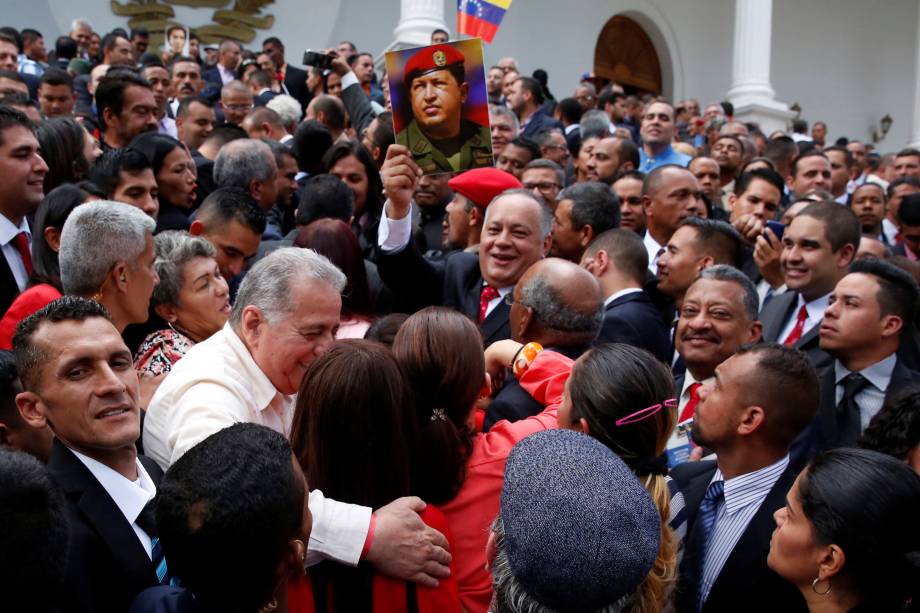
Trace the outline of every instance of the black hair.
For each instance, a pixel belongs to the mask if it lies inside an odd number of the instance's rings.
[[[6,40],[16,45],[17,51],[21,53],[23,48],[22,38],[20,32],[15,28],[11,26],[0,27],[0,40]]]
[[[902,185],[910,185],[920,190],[920,179],[910,176],[904,176],[895,179],[889,183],[887,190],[887,196],[889,200],[892,197],[896,188]]]
[[[901,318],[903,323],[902,334],[913,328],[913,323],[916,319],[918,306],[920,302],[920,288],[912,275],[904,270],[886,261],[875,258],[863,258],[853,262],[850,266],[848,272],[867,274],[875,277],[880,287],[877,297],[882,316],[893,314]]]
[[[277,37],[272,36],[265,39],[262,43],[263,49],[266,44],[271,44],[277,46],[279,49],[284,50],[284,46],[281,40]]]
[[[338,219],[348,224],[354,214],[354,196],[352,191],[343,181],[332,175],[323,174],[308,178],[304,183],[300,202],[297,208],[296,217],[296,225],[305,226],[318,219],[327,218]]]
[[[897,212],[898,221],[903,225],[914,226],[920,225],[920,192],[916,193],[910,194],[903,198]]]
[[[920,549],[920,532],[916,528],[916,520],[920,515],[920,476],[910,466],[887,455],[866,449],[838,448],[817,456],[799,477],[798,498],[805,516],[810,521],[816,541],[825,545],[837,545],[843,551],[845,562],[840,574],[846,577],[861,600],[860,605],[867,610],[898,610],[911,596],[915,596],[919,584],[917,553]]]
[[[55,41],[55,56],[59,59],[72,60],[77,54],[78,50],[78,46],[75,40],[66,35],[64,36],[59,36]]]
[[[77,186],[69,183],[64,183],[49,191],[37,208],[33,224],[32,255],[33,267],[32,284],[45,283],[50,284],[63,294],[58,257],[58,253],[51,248],[43,233],[49,227],[61,231],[71,212],[78,206],[86,201],[88,194]]]
[[[855,251],[858,247],[862,231],[860,221],[850,208],[831,201],[819,201],[805,207],[798,215],[810,217],[819,221],[824,225],[825,235],[834,253],[848,244],[853,245]]]
[[[18,322],[12,343],[13,350],[16,360],[16,364],[24,389],[31,391],[35,389],[35,384],[41,368],[48,358],[44,349],[33,342],[33,336],[41,325],[46,322],[56,323],[67,321],[82,322],[90,318],[101,317],[111,322],[111,318],[106,308],[96,301],[74,296],[65,295]]]
[[[833,145],[822,148],[825,155],[830,151],[834,151],[842,153],[844,156],[846,169],[852,168],[856,162],[855,158],[852,153],[845,147],[837,145]]]
[[[58,69],[60,68],[49,67],[45,71],[40,80],[40,86],[45,84],[53,86],[65,85],[72,90],[74,89],[73,78],[66,70]]]
[[[180,102],[175,114],[177,118],[182,118],[186,117],[192,104],[197,103],[209,108],[210,106],[207,101],[195,96],[186,96],[180,100]]]
[[[526,149],[531,153],[531,161],[541,158],[542,156],[539,146],[536,142],[529,138],[524,136],[518,136],[512,140],[507,144]]]
[[[252,73],[249,78],[250,84],[254,84],[264,88],[270,87],[273,81],[273,75],[266,71],[259,69]]]
[[[895,154],[895,158],[904,157],[916,157],[920,158],[920,150],[913,148],[904,148],[899,151]]]
[[[894,457],[902,461],[907,461],[911,452],[920,444],[920,383],[915,382],[907,385],[888,397],[880,411],[870,421],[859,442],[860,447],[877,451]]]
[[[776,171],[769,168],[758,168],[742,173],[735,182],[734,193],[737,197],[744,194],[754,180],[759,179],[768,183],[774,187],[779,191],[780,197],[784,194],[785,184],[781,176]]]
[[[125,92],[128,87],[135,86],[150,89],[150,84],[142,77],[135,72],[130,70],[119,69],[113,74],[111,70],[100,80],[95,93],[95,99],[98,116],[101,121],[105,109],[111,109],[115,115],[121,115],[123,109]]]
[[[10,351],[0,349],[0,423],[20,423],[22,420],[15,401],[16,396],[23,391],[19,379],[14,356]]]
[[[775,343],[759,343],[750,345],[742,345],[735,355],[755,354],[757,358],[756,370],[748,378],[748,384],[743,391],[743,402],[749,406],[761,406],[766,412],[765,424],[767,438],[778,448],[787,449],[812,420],[817,411],[819,402],[819,385],[816,372],[807,355],[802,351]]]
[[[162,60],[156,53],[146,52],[138,58],[137,62],[141,67],[143,69],[154,67],[166,69],[166,66]]]
[[[255,611],[272,599],[276,580],[275,574],[292,539],[302,538],[305,490],[305,480],[293,469],[291,448],[284,436],[266,427],[248,423],[237,423],[210,436],[192,448],[170,467],[158,488],[155,511],[159,536],[171,570],[194,595],[202,609],[241,613]],[[231,576],[246,576],[246,581],[226,581]]]
[[[216,225],[236,221],[261,236],[264,232],[266,224],[266,217],[256,200],[245,189],[238,187],[222,187],[211,192],[204,200],[198,210],[198,219],[209,225]]]
[[[317,98],[313,103],[315,113],[323,113],[325,120],[323,123],[333,130],[344,131],[346,119],[346,113],[342,102],[336,97],[329,95],[324,95]]]
[[[570,124],[578,124],[584,111],[580,103],[575,98],[569,97],[559,101],[556,108],[564,120]]]
[[[146,38],[150,36],[149,30],[145,27],[139,27],[137,28],[132,28],[130,32],[130,40],[134,41],[133,40],[138,37]]]
[[[63,493],[45,466],[35,458],[25,453],[0,447],[0,549],[5,553],[0,558],[0,587],[4,594],[4,607],[9,610],[45,612],[55,611],[52,601],[57,599],[62,588],[69,553],[70,525],[67,502]]]
[[[531,93],[535,104],[539,107],[544,103],[544,97],[543,88],[537,80],[533,77],[521,76],[516,80],[521,83],[521,87]]]
[[[317,120],[304,120],[296,129],[293,140],[293,149],[300,170],[311,175],[323,173],[323,158],[333,144],[333,138],[328,128]]]
[[[408,319],[409,315],[405,313],[391,313],[378,319],[372,323],[366,332],[364,338],[378,342],[392,348],[395,337],[403,323]]]
[[[143,153],[129,146],[122,148],[111,148],[103,152],[89,169],[88,176],[89,180],[104,192],[109,200],[113,197],[121,181],[121,172],[137,173],[147,169],[152,169],[151,163]]]
[[[46,194],[60,185],[79,181],[87,175],[90,165],[84,154],[84,147],[86,136],[86,129],[73,118],[58,117],[42,121],[35,131],[42,157],[48,166],[48,171],[44,178],[43,187]]]
[[[136,136],[128,146],[144,155],[148,160],[155,176],[157,175],[162,168],[166,157],[173,151],[178,148],[184,151],[185,147],[183,143],[177,139],[169,135],[157,132],[145,132]]]
[[[355,156],[364,167],[368,182],[365,206],[362,215],[366,214],[369,222],[364,226],[362,233],[369,244],[375,244],[379,222],[381,217],[384,203],[382,179],[372,156],[362,144],[354,141],[345,140],[334,144],[326,153],[322,160],[324,169],[328,173],[338,161],[349,156]]]
[[[3,144],[3,132],[8,129],[14,127],[23,127],[34,133],[34,126],[27,116],[21,111],[10,106],[0,105],[0,144]]]
[[[594,181],[588,181],[575,184],[563,190],[557,197],[557,201],[571,200],[573,204],[570,215],[573,226],[578,229],[590,224],[595,236],[610,229],[618,227],[620,222],[620,208],[617,196],[607,184]]]
[[[228,124],[216,127],[206,139],[204,142],[209,144],[215,142],[219,144],[219,148],[234,140],[248,138],[247,134],[243,129],[238,126]]]
[[[801,161],[807,158],[816,157],[820,157],[826,160],[828,159],[824,153],[813,148],[812,150],[804,151],[795,157],[792,163],[791,170],[791,177],[796,177],[798,170],[798,166]]]
[[[721,220],[708,219],[692,216],[682,221],[678,227],[688,226],[694,228],[696,235],[696,242],[702,246],[704,252],[712,257],[716,264],[726,264],[738,268],[743,254],[742,249],[744,243],[742,235],[729,223]]]

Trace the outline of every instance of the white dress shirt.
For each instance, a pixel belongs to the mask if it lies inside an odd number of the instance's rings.
[[[896,225],[886,217],[882,221],[882,230],[888,245],[893,246],[897,244],[897,236],[900,231],[897,225]]]
[[[193,446],[211,434],[237,423],[254,423],[267,426],[289,437],[295,397],[281,394],[257,365],[245,345],[227,323],[221,330],[208,339],[196,345],[175,365],[156,391],[145,418],[143,438],[145,453],[165,469]],[[307,565],[314,564],[327,557],[351,565],[357,565],[368,531],[372,509],[326,499],[318,489],[310,492],[309,507],[313,516],[313,527],[308,548]]]
[[[96,460],[74,450],[69,449],[86,467],[105,490],[131,526],[144,548],[148,556],[152,559],[152,544],[151,537],[135,522],[147,503],[154,498],[157,492],[156,487],[140,461],[136,460],[138,479],[134,481],[128,479],[118,472]]]
[[[890,383],[897,360],[896,354],[891,354],[886,358],[858,372],[870,383],[854,396],[860,411],[860,432],[865,431],[870,421],[881,409],[885,399],[885,395]],[[844,392],[843,379],[853,371],[848,370],[839,360],[835,360],[835,406],[839,404],[843,397]]]
[[[648,255],[648,267],[652,274],[657,274],[657,262],[661,251],[664,246],[658,243],[651,235],[647,229],[643,239]]]
[[[810,302],[806,303],[801,294],[798,295],[796,305],[791,315],[776,340],[782,344],[796,325],[798,314],[803,304],[806,306],[807,316],[802,332],[802,336],[806,335],[814,326],[819,325],[823,318],[828,305],[830,293],[825,295]]]
[[[221,64],[219,63],[216,65],[222,81],[222,84],[225,85],[234,80],[235,80],[236,76],[235,71],[226,68]]]
[[[26,232],[31,250],[31,232],[26,218],[24,216],[18,227],[2,214],[0,214],[0,245],[2,245],[2,252],[21,292],[25,290],[27,286],[29,278],[24,264],[20,254],[12,240],[21,232]]]
[[[672,468],[688,460],[693,446],[690,439],[693,419],[691,418],[676,424],[666,444],[666,454],[669,466]],[[690,386],[698,382],[703,385],[711,384],[715,380],[714,376],[701,381],[697,381],[689,370],[686,370],[683,385],[679,391],[676,418],[679,419],[690,398]]]
[[[718,503],[715,520],[706,550],[706,554],[702,569],[700,590],[701,602],[705,602],[712,587],[738,541],[747,528],[751,520],[760,508],[770,491],[789,464],[789,455],[774,464],[755,471],[726,480],[718,468],[709,484],[719,481],[724,481],[724,498]]]

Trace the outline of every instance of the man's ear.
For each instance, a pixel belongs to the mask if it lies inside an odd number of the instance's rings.
[[[738,434],[743,435],[749,435],[762,428],[765,422],[765,413],[761,406],[749,406],[744,409],[741,420],[738,425]]]
[[[469,82],[465,82],[459,87],[460,93],[460,97],[461,103],[466,103],[469,93]]]
[[[635,170],[635,167],[632,161],[626,161],[621,164],[619,168],[619,172],[622,172],[630,170]]]
[[[169,323],[174,323],[177,319],[176,310],[174,305],[158,304],[154,308],[155,312],[164,320]]]
[[[727,211],[732,214],[736,201],[737,203],[737,197],[734,193],[730,193],[728,198],[727,207]]]
[[[244,308],[241,315],[240,330],[240,334],[246,345],[252,348],[257,347],[260,339],[262,324],[266,321],[259,308],[253,305],[249,305]]]
[[[590,224],[585,224],[580,230],[581,235],[580,242],[581,247],[587,247],[591,242],[594,239],[595,235],[593,228]]]
[[[189,233],[194,236],[199,236],[203,235],[204,231],[204,226],[203,222],[199,219],[195,219],[191,224],[189,228]]]
[[[15,399],[16,404],[22,418],[30,427],[37,428],[42,428],[48,425],[46,417],[42,410],[42,406],[41,398],[33,392],[26,391],[18,394]]]
[[[596,252],[594,257],[595,265],[595,276],[599,277],[606,273],[610,266],[610,259],[608,254],[605,250],[601,249]]]
[[[534,321],[534,312],[532,307],[522,307],[522,312],[519,320],[518,333],[518,338],[522,339],[526,338],[526,334],[531,325]]]

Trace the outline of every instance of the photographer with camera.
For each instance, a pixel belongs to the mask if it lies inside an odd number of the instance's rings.
[[[385,110],[370,99],[365,92],[359,79],[346,60],[334,49],[326,49],[321,53],[307,50],[304,54],[303,63],[313,68],[313,75],[325,75],[337,77],[341,82],[341,91],[339,95],[351,120],[352,126],[356,135],[360,136],[377,115]],[[327,93],[332,94],[328,89]]]

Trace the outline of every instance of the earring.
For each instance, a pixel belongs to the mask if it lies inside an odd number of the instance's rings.
[[[268,603],[264,605],[259,609],[259,613],[268,613],[275,610],[278,606],[277,598],[273,597]]]
[[[812,583],[812,589],[814,593],[820,596],[827,595],[831,590],[831,585],[829,579],[828,582],[827,588],[824,592],[819,592],[816,586],[821,581],[820,576],[814,579]]]

